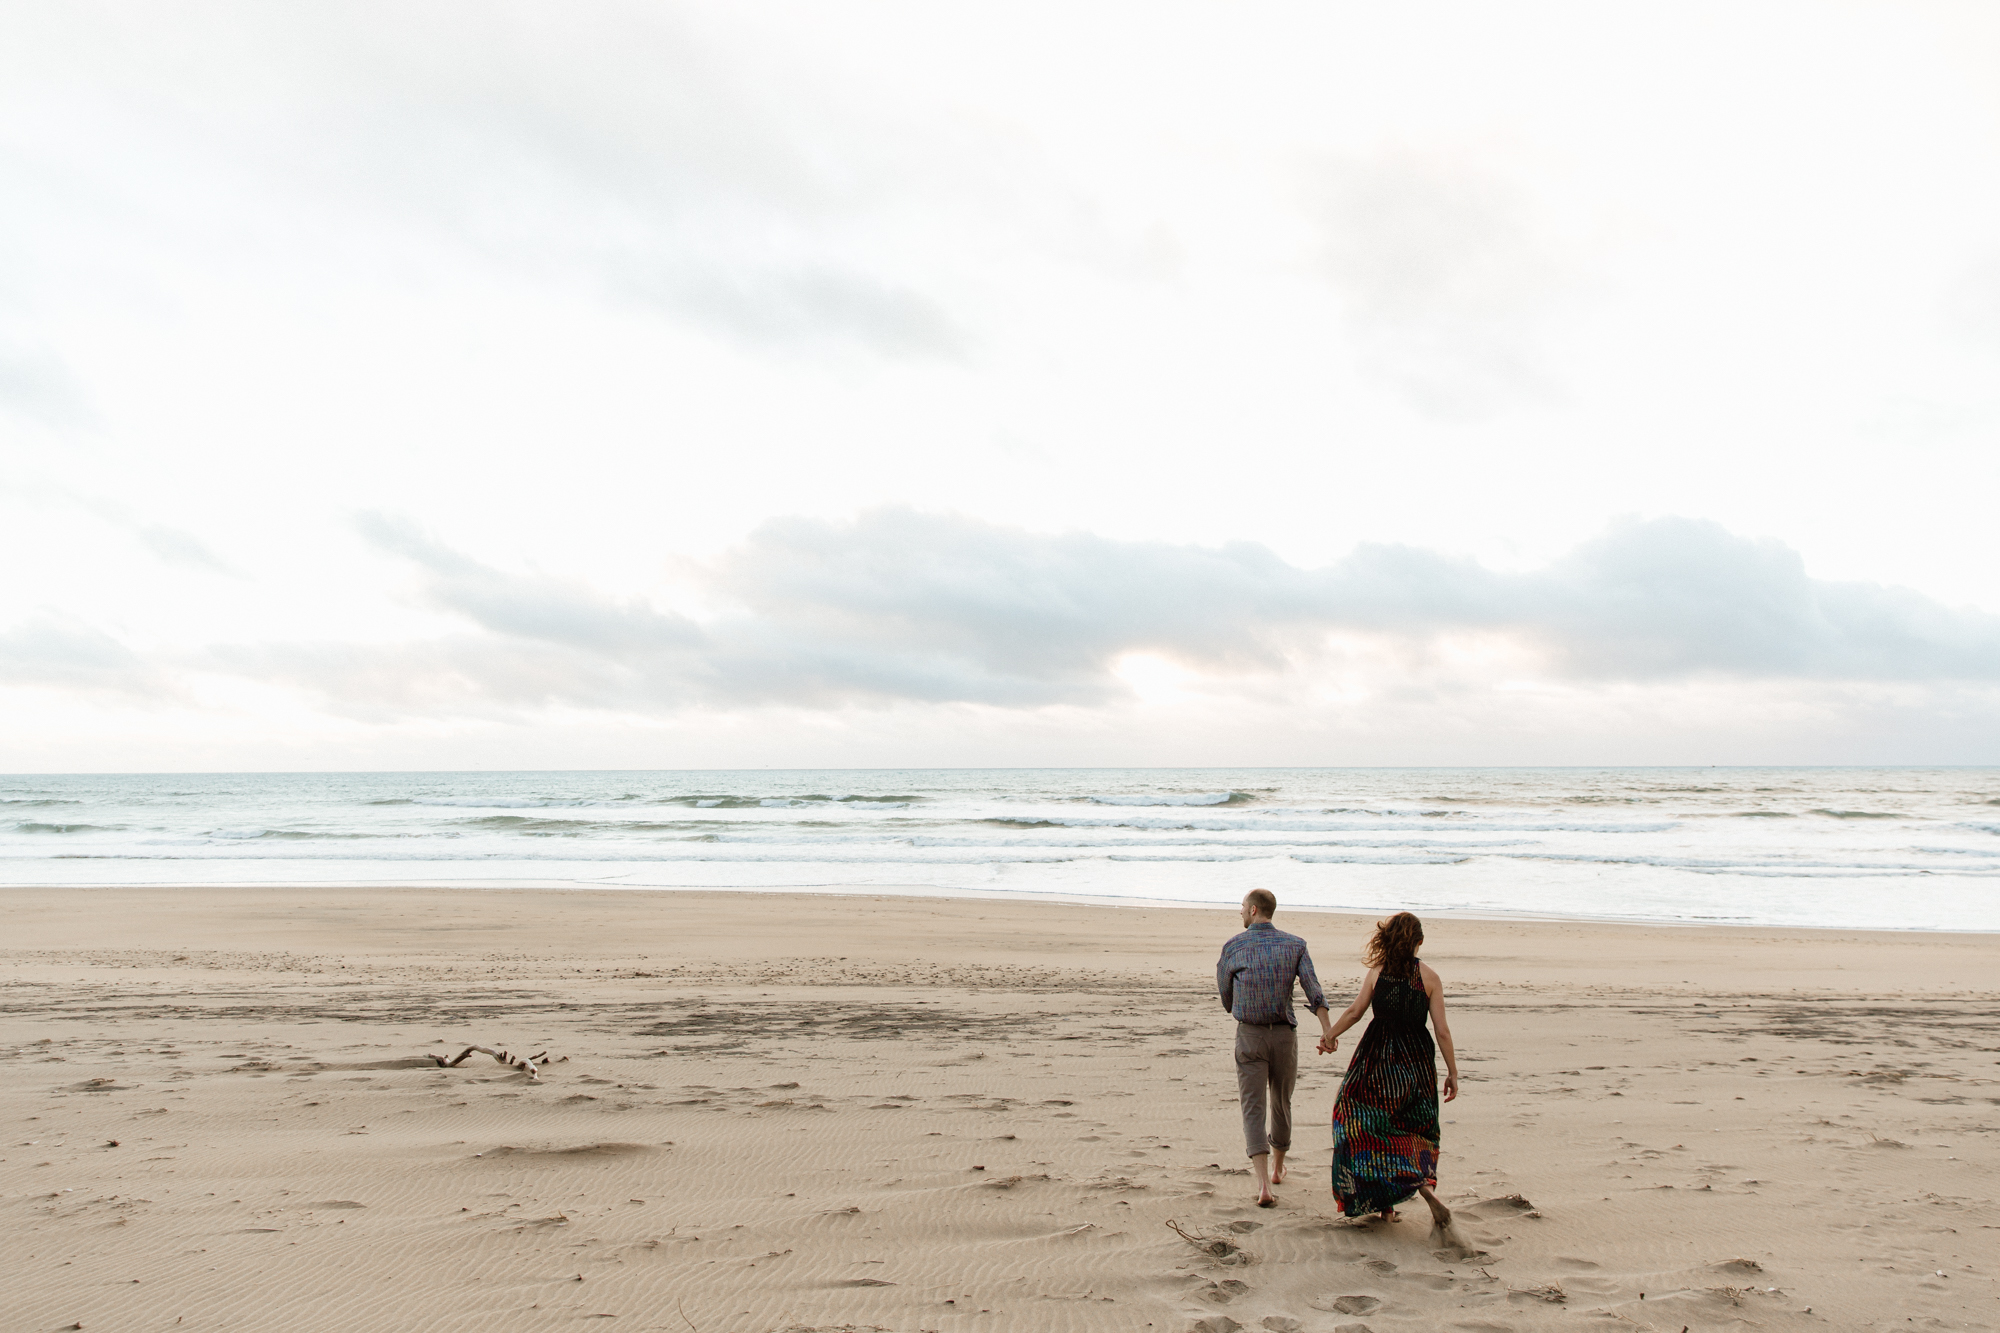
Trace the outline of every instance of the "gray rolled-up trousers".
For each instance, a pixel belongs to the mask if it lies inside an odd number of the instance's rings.
[[[1256,1157],[1276,1148],[1288,1152],[1292,1138],[1291,1102],[1297,1074],[1297,1032],[1287,1024],[1262,1025],[1238,1022],[1234,1055],[1247,1156]]]

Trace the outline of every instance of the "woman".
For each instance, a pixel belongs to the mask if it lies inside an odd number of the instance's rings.
[[[1333,1109],[1333,1189],[1339,1211],[1354,1219],[1373,1212],[1385,1221],[1398,1221],[1395,1206],[1415,1193],[1423,1195],[1439,1228],[1449,1224],[1452,1214],[1435,1195],[1439,1139],[1439,1101],[1433,1041],[1424,1024],[1427,1013],[1446,1063],[1443,1101],[1453,1101],[1459,1089],[1455,1050],[1446,1020],[1442,985],[1435,971],[1416,957],[1424,938],[1419,918],[1405,911],[1379,923],[1365,955],[1369,970],[1357,997],[1318,1045],[1323,1054],[1337,1050],[1338,1038],[1373,1006],[1374,1017],[1356,1047]]]

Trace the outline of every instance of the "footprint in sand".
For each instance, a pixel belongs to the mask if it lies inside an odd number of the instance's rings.
[[[1486,1217],[1507,1217],[1537,1212],[1533,1203],[1520,1194],[1512,1194],[1484,1200],[1467,1206],[1462,1210]]]
[[[1384,1303],[1380,1298],[1364,1294],[1342,1294],[1316,1297],[1308,1300],[1307,1304],[1317,1310],[1350,1315],[1361,1315],[1371,1313],[1381,1308]]]
[[[1225,1304],[1250,1291],[1249,1285],[1239,1280],[1228,1279],[1218,1282],[1211,1282],[1205,1287],[1193,1294],[1194,1298],[1214,1304]]]

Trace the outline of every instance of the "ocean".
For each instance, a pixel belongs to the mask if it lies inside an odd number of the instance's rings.
[[[995,894],[1219,905],[1266,886],[1287,906],[1663,922],[2000,931],[2000,768],[821,770],[0,776],[0,885],[542,885],[643,889],[701,887]]]

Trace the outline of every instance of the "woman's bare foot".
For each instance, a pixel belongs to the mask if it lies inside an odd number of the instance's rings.
[[[1419,1192],[1429,1208],[1435,1225],[1440,1228],[1448,1227],[1452,1220],[1452,1211],[1438,1199],[1433,1191],[1427,1187],[1420,1187]]]
[[[1400,1217],[1393,1207],[1378,1211],[1377,1220],[1387,1223],[1395,1223],[1400,1221]]]

